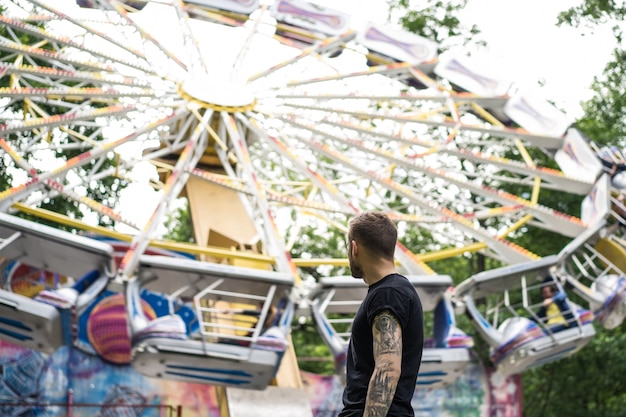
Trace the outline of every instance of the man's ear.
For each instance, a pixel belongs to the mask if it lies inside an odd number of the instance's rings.
[[[357,255],[358,251],[358,245],[356,241],[354,240],[351,241],[352,254],[353,256]]]

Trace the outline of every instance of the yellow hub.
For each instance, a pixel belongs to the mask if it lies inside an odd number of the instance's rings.
[[[256,98],[242,85],[236,84],[221,80],[217,81],[211,81],[206,78],[201,79],[190,79],[183,82],[179,85],[178,90],[180,96],[205,108],[209,108],[218,111],[225,111],[230,113],[243,112],[253,109],[257,102]]]

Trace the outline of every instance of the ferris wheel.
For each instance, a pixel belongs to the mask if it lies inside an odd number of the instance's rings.
[[[573,239],[607,218],[611,208],[600,165],[568,118],[544,98],[530,95],[467,57],[439,51],[435,42],[376,22],[353,29],[349,14],[301,0],[278,0],[267,6],[255,0],[133,1],[101,0],[85,1],[2,0],[0,42],[0,143],[5,174],[13,179],[0,191],[1,257],[47,271],[51,265],[37,245],[57,239],[68,249],[59,256],[88,264],[70,270],[61,262],[53,272],[60,277],[36,296],[45,312],[32,317],[34,327],[58,319],[48,338],[34,340],[24,331],[16,339],[26,346],[49,351],[70,342],[118,363],[132,363],[153,376],[257,388],[267,384],[288,346],[263,332],[268,319],[283,336],[295,311],[293,290],[303,286],[299,266],[326,264],[328,260],[301,259],[291,256],[302,225],[315,224],[322,237],[329,228],[344,230],[348,217],[366,210],[384,210],[405,229],[422,229],[438,238],[442,245],[418,256],[399,243],[396,253],[403,272],[414,277],[438,275],[427,262],[477,251],[509,265],[540,261],[540,257],[510,241],[509,235],[528,226],[544,228]],[[175,372],[156,357],[181,368],[194,359],[189,350],[210,358],[213,370],[226,360],[255,364],[251,380]],[[181,194],[188,198],[196,244],[176,244],[159,240],[163,222]],[[129,300],[130,333],[124,346],[102,346],[98,338],[98,320],[121,306],[115,297]],[[545,189],[586,197],[581,219],[538,202]],[[58,329],[68,327],[54,312],[70,306],[91,319],[85,329],[69,335]],[[12,219],[18,212],[82,232],[80,236]],[[69,201],[82,216],[57,214],[49,210],[59,201]],[[446,286],[427,294],[432,309],[449,298]],[[540,166],[533,157],[536,152],[551,155],[559,168]],[[507,271],[493,279],[508,282],[521,275]],[[15,249],[21,235],[38,242]],[[34,310],[30,304],[22,310],[20,320]],[[200,333],[191,349],[189,334]],[[124,189],[120,202],[110,197]],[[7,297],[24,296],[6,289]],[[8,273],[17,282],[22,274]]]

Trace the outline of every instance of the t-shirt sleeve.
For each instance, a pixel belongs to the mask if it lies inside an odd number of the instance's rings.
[[[404,329],[410,316],[411,304],[411,299],[403,295],[399,289],[393,288],[379,288],[374,297],[371,297],[369,305],[367,307],[367,317],[369,325],[373,325],[373,321],[376,316],[385,310],[389,310],[397,319]]]

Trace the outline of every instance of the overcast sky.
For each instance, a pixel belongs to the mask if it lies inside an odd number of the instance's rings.
[[[600,75],[616,44],[608,27],[599,28],[592,34],[581,35],[582,30],[567,26],[555,27],[558,13],[580,3],[580,1],[564,0],[469,0],[468,6],[462,15],[473,20],[481,29],[489,45],[488,55],[502,63],[502,74],[513,80],[522,87],[534,88],[540,79],[545,81],[544,94],[569,111],[579,112],[578,105],[579,101],[591,97],[588,88],[596,75]]]
[[[541,94],[575,117],[580,115],[579,101],[590,98],[589,87],[595,75],[600,75],[616,44],[608,27],[600,28],[582,37],[580,29],[565,26],[556,27],[558,13],[581,3],[582,0],[470,0],[461,14],[462,24],[475,24],[481,29],[483,38],[488,42],[488,48],[478,56],[491,64],[504,79],[508,79],[524,90],[537,88],[539,79],[544,83]],[[351,11],[353,29],[359,29],[369,20],[384,24],[388,13],[387,0],[313,0],[326,6]]]

